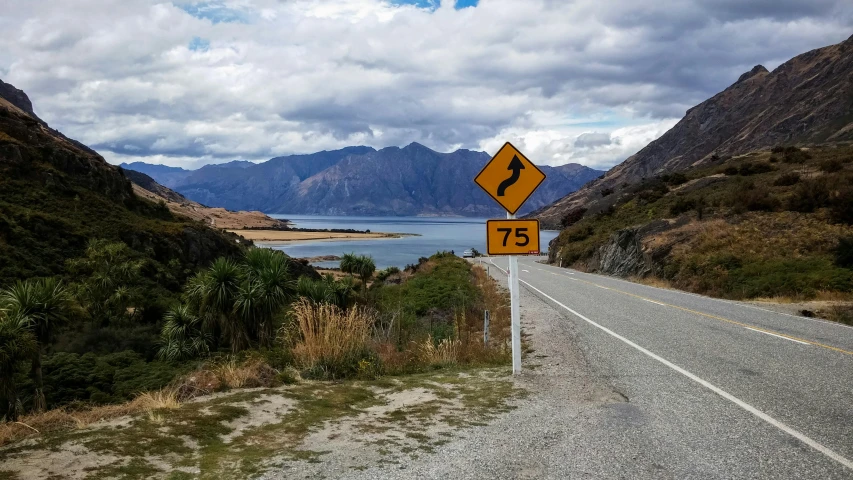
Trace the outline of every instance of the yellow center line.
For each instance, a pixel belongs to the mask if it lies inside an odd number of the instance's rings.
[[[797,337],[785,334],[772,330],[740,322],[719,316],[698,311],[648,298],[610,287],[605,287],[596,283],[576,278],[571,279],[579,281],[601,288],[605,288],[622,294],[681,310],[687,312],[751,329],[779,336],[796,341],[802,342],[853,356],[853,352],[836,347]]]

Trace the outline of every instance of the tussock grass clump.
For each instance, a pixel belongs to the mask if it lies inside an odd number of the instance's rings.
[[[293,314],[299,329],[300,338],[293,348],[294,359],[299,367],[311,372],[316,376],[338,378],[345,376],[353,370],[358,370],[358,362],[370,356],[368,349],[369,335],[376,316],[368,308],[356,306],[344,311],[336,306],[328,304],[315,305],[303,299],[294,304]]]
[[[245,361],[240,362],[236,356],[228,356],[221,360],[213,363],[210,370],[222,384],[224,386],[231,389],[244,388],[270,387],[276,385],[279,372],[263,360],[259,358],[250,358]]]
[[[445,366],[449,366],[456,365],[458,362],[462,345],[460,340],[446,338],[436,343],[430,335],[422,343],[417,346],[417,354],[420,361],[428,365]]]
[[[0,423],[0,446],[31,436],[69,430],[85,428],[94,423],[133,414],[153,411],[159,409],[174,409],[179,408],[180,404],[178,397],[179,390],[175,387],[168,387],[157,391],[141,393],[132,401],[120,404],[99,406],[74,410],[70,408],[60,408],[22,416],[15,422]]]

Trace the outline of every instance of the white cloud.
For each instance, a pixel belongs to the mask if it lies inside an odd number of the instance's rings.
[[[449,0],[433,11],[376,0],[219,0],[202,2],[133,0],[8,1],[0,22],[0,78],[30,93],[37,113],[66,134],[96,148],[110,161],[139,160],[190,166],[239,158],[253,160],[360,144],[382,147],[417,141],[442,152],[461,147],[493,151],[507,140],[515,141],[534,160],[548,165],[574,161],[601,168],[618,163],[664,132],[690,107],[727,86],[758,62],[772,68],[793,55],[845,39],[853,30],[853,3],[843,0],[737,2],[732,0],[670,2],[636,1],[481,0],[478,7],[455,10]],[[610,142],[588,142],[589,134],[609,135]],[[191,50],[202,40],[207,47]]]

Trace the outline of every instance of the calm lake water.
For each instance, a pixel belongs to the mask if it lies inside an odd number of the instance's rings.
[[[340,255],[351,252],[372,256],[379,270],[393,265],[403,269],[406,265],[417,263],[418,258],[431,255],[442,250],[453,251],[460,256],[465,249],[474,248],[482,252],[486,252],[486,219],[457,218],[407,217],[373,217],[277,215],[271,217],[290,220],[297,228],[330,229],[336,228],[343,229],[368,230],[375,232],[416,234],[420,236],[391,239],[382,239],[347,241],[315,242],[293,242],[272,247],[283,251],[293,257],[301,258],[328,255]],[[548,243],[559,233],[556,231],[541,231],[541,250],[546,251]],[[336,267],[338,262],[321,262],[314,265],[324,267]]]

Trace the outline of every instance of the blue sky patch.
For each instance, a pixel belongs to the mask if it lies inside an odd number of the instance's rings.
[[[219,1],[209,1],[207,2],[201,2],[186,4],[176,4],[176,6],[196,18],[210,20],[213,24],[224,23],[249,23],[249,17],[244,11],[227,7],[225,4]]]
[[[434,10],[438,7],[442,0],[391,0],[391,3],[395,5],[413,5],[419,8]],[[480,0],[456,0],[455,7],[457,10],[469,7],[476,7],[479,1]],[[453,2],[453,0],[443,0],[445,2]]]
[[[199,37],[193,37],[193,39],[189,42],[188,46],[189,50],[196,51],[205,51],[209,50],[210,45],[210,41],[206,39]]]

